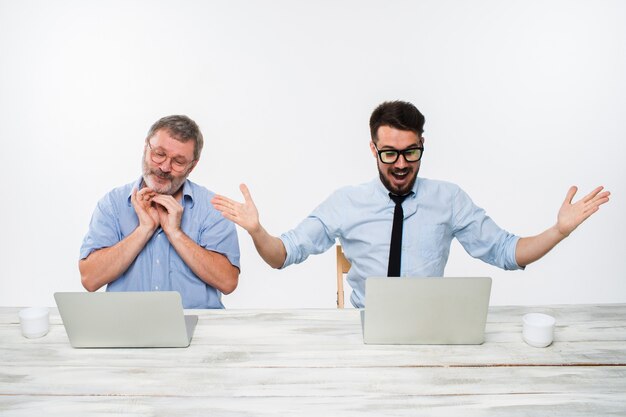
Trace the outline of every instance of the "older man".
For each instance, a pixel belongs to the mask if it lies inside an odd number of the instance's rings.
[[[235,226],[209,204],[214,193],[186,179],[199,161],[203,143],[203,137],[196,123],[185,116],[168,116],[159,120],[150,128],[145,142],[142,165],[144,174],[136,181],[112,190],[99,201],[93,214],[89,229],[80,250],[79,268],[83,286],[89,291],[95,291],[107,284],[107,291],[177,291],[181,294],[184,308],[223,308],[220,295],[231,293],[237,287],[239,272],[239,249]]]

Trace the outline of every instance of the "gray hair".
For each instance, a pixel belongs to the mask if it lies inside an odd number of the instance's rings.
[[[168,131],[173,138],[181,142],[185,143],[191,140],[194,142],[194,160],[198,160],[200,156],[203,146],[203,137],[197,124],[191,119],[184,115],[173,115],[161,118],[151,126],[146,138],[146,142],[155,135],[157,131],[164,129]]]

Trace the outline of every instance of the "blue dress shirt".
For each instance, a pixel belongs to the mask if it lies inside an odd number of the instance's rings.
[[[178,291],[181,296],[184,308],[224,308],[221,299],[221,293],[198,278],[179,256],[168,240],[160,226],[127,270],[118,278],[107,285],[107,291]],[[183,195],[181,203],[184,208],[181,223],[181,230],[203,248],[225,255],[231,264],[239,268],[240,255],[238,240],[234,224],[225,218],[209,203],[214,193],[188,180],[183,184]],[[141,189],[142,179],[135,182],[116,188],[103,197],[98,203],[92,217],[88,232],[83,241],[80,251],[80,258],[84,259],[95,250],[112,246],[121,241],[135,230],[139,223],[138,219],[130,199],[133,188]]]
[[[401,276],[442,277],[449,255],[452,238],[456,238],[470,255],[506,270],[519,269],[515,259],[515,250],[519,236],[513,235],[498,227],[485,211],[474,204],[466,193],[456,185],[447,182],[417,178],[412,194],[402,203],[404,213]],[[372,276],[386,276],[387,272],[393,215],[395,204],[380,179],[376,178],[371,182],[356,186],[345,187],[336,191],[294,229],[281,235],[287,254],[283,267],[304,261],[310,254],[322,253],[333,246],[337,238],[352,266],[346,278],[352,288],[351,301],[354,306],[360,308],[364,306],[366,278]]]

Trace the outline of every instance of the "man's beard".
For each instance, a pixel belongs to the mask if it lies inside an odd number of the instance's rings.
[[[188,172],[179,176],[175,176],[170,173],[164,172],[158,168],[154,169],[150,168],[144,158],[143,165],[143,179],[145,184],[150,188],[159,194],[174,195],[181,187],[184,183],[188,175]],[[151,176],[153,175],[160,178],[169,180],[170,181],[169,185],[159,185],[153,182]]]
[[[414,174],[411,174],[411,168],[405,168],[410,171],[406,175],[413,175],[413,178],[408,182],[406,186],[400,188],[393,186],[389,180],[381,170],[379,166],[378,167],[379,175],[380,179],[383,184],[387,189],[387,190],[396,195],[404,195],[410,192],[414,187],[419,169],[415,169]],[[402,170],[396,170],[399,171],[404,171]]]

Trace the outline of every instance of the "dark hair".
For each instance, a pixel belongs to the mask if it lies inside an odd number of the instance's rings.
[[[389,126],[396,129],[415,132],[419,137],[423,132],[423,127],[426,119],[412,103],[397,100],[382,103],[374,110],[370,118],[370,123],[371,138],[376,143],[378,139],[377,135],[378,129],[382,126]]]
[[[167,116],[160,119],[152,125],[146,138],[146,142],[156,134],[156,132],[162,129],[166,129],[174,139],[184,143],[190,140],[194,141],[194,160],[198,160],[200,156],[203,146],[203,137],[197,124],[190,118],[184,115],[174,115],[170,116]]]

